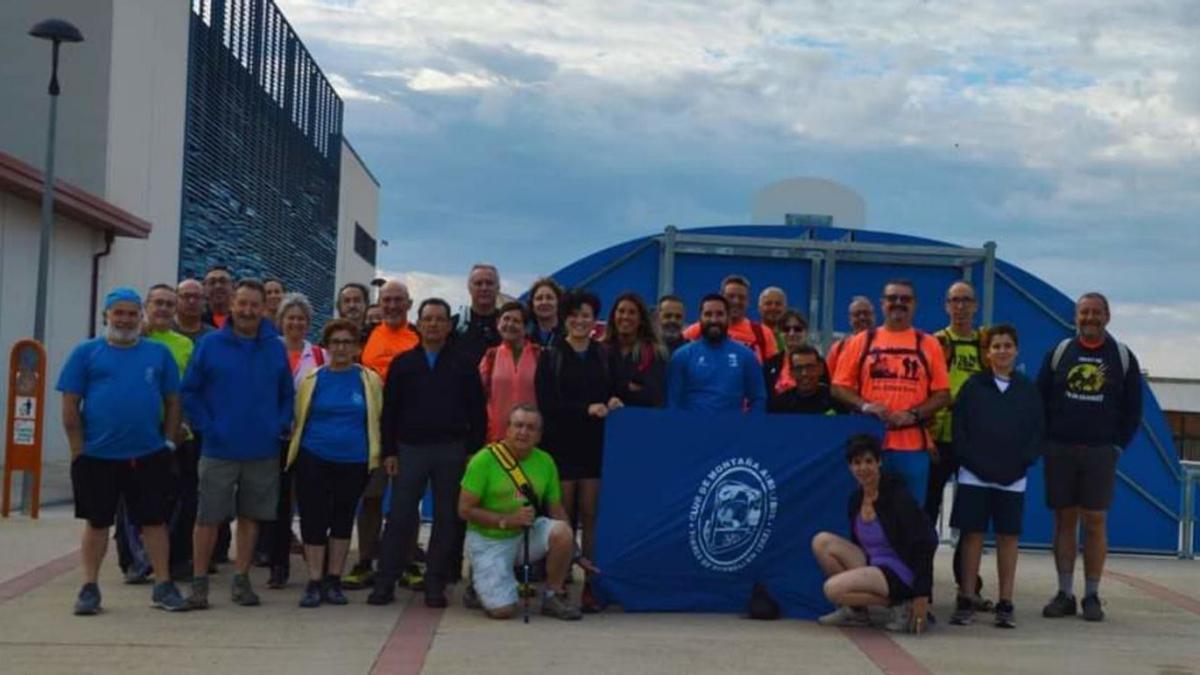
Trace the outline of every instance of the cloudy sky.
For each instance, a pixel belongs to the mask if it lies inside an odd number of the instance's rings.
[[[753,190],[781,178],[804,175],[832,178],[857,190],[868,201],[868,226],[974,245],[996,239],[1001,255],[1073,295],[1095,287],[1107,291],[1115,303],[1114,327],[1155,374],[1200,376],[1200,223],[1200,57],[1200,2],[1053,2],[741,1],[277,0],[346,102],[345,133],[382,182],[380,267],[412,279],[418,290],[460,291],[463,270],[480,257],[500,263],[509,291],[602,247],[677,224],[683,227],[747,222]]]

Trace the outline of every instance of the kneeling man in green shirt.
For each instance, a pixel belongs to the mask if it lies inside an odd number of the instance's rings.
[[[532,405],[519,405],[510,413],[505,440],[478,450],[469,462],[462,480],[458,512],[467,523],[466,552],[471,564],[472,581],[463,600],[470,608],[482,608],[490,618],[507,619],[515,615],[518,607],[518,586],[513,571],[515,565],[524,563],[527,554],[530,563],[545,558],[547,571],[541,610],[543,614],[565,620],[581,619],[580,607],[570,600],[564,588],[564,580],[573,561],[575,542],[562,501],[558,470],[551,456],[536,447],[541,438],[542,416]],[[589,560],[579,558],[578,563],[588,571],[597,572]],[[528,546],[524,546],[524,531],[528,529]]]

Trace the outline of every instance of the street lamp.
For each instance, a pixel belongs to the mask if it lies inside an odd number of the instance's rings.
[[[48,90],[50,101],[42,199],[38,278],[35,315],[34,339],[44,344],[45,340],[46,306],[50,247],[53,227],[53,195],[57,104],[57,99],[60,92],[58,77],[59,49],[62,42],[74,43],[83,42],[83,36],[74,25],[62,19],[48,19],[37,23],[29,32],[29,36],[52,41],[52,67]]]
[[[35,314],[34,339],[44,346],[50,246],[53,226],[54,170],[57,106],[57,101],[60,90],[57,76],[60,44],[64,42],[75,43],[84,41],[81,32],[69,22],[59,19],[48,19],[37,23],[29,32],[29,36],[52,41],[52,65],[48,92],[50,97],[49,116],[41,209],[41,222],[38,275]],[[33,483],[30,471],[22,471],[22,508],[27,513],[31,513],[31,498]]]

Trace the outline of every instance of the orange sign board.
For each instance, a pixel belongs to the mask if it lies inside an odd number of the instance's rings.
[[[6,411],[5,463],[3,477],[3,496],[0,505],[0,515],[7,517],[10,511],[12,479],[13,471],[23,471],[32,476],[30,516],[36,518],[39,512],[46,380],[46,350],[38,341],[27,339],[15,343],[10,354]]]

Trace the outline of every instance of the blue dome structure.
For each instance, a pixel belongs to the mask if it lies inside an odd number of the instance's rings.
[[[808,316],[812,340],[826,348],[837,335],[849,329],[846,308],[856,294],[876,298],[887,279],[902,277],[914,281],[919,299],[914,325],[931,332],[947,325],[942,299],[952,281],[968,279],[977,287],[982,324],[1013,323],[1020,332],[1019,368],[1034,378],[1046,353],[1064,338],[1073,335],[1074,300],[1015,265],[996,258],[996,244],[989,242],[976,249],[896,233],[823,227],[732,225],[681,230],[670,226],[662,233],[627,241],[589,255],[559,270],[552,276],[565,287],[590,289],[604,300],[606,308],[619,293],[633,291],[650,301],[670,292],[682,297],[692,319],[701,296],[717,290],[721,279],[732,272],[748,276],[755,292],[769,285],[784,288],[792,306]],[[1161,554],[1183,554],[1181,528],[1195,519],[1183,517],[1181,494],[1184,476],[1166,421],[1152,392],[1146,386],[1142,428],[1119,462],[1117,488],[1109,523],[1109,545],[1112,550]],[[1030,470],[1022,545],[1050,546],[1053,531],[1052,516],[1044,502],[1041,466]]]

